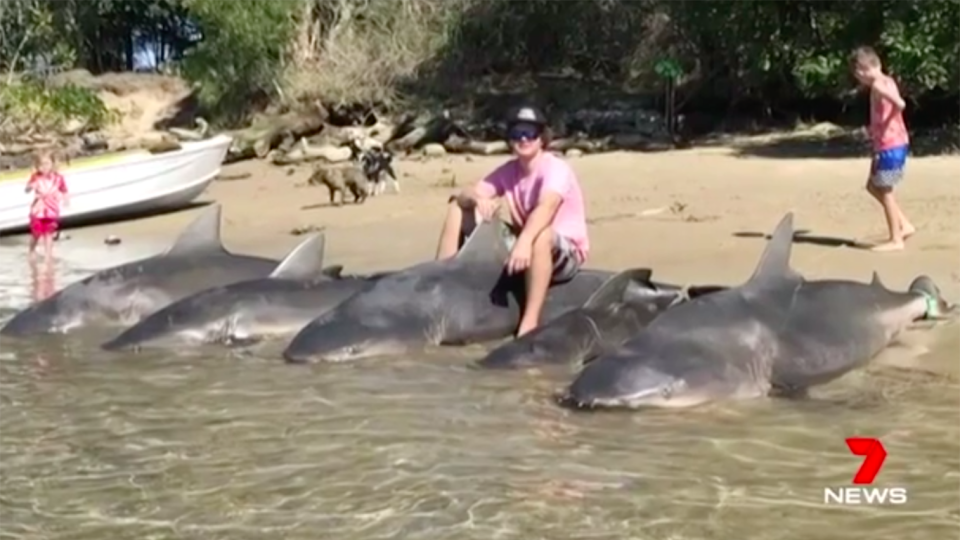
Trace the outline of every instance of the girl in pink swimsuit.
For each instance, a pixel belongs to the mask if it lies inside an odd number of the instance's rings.
[[[68,204],[67,195],[68,191],[64,178],[55,169],[55,162],[53,156],[50,152],[40,152],[35,158],[35,169],[27,183],[25,193],[34,193],[34,199],[31,205],[29,218],[31,237],[29,256],[33,261],[38,243],[43,242],[45,258],[47,264],[51,263],[54,237],[59,227],[60,216],[62,206]]]

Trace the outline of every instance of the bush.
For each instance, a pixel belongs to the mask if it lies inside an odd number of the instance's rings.
[[[93,91],[70,84],[54,87],[32,79],[17,79],[0,87],[0,135],[7,133],[29,134],[36,133],[46,133],[62,130],[69,121],[79,121],[88,129],[98,129],[114,121],[116,116]]]

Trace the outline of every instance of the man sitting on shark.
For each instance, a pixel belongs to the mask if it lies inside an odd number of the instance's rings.
[[[475,227],[478,219],[489,220],[498,210],[500,197],[506,202],[511,216],[513,237],[507,240],[511,251],[505,270],[511,274],[525,274],[526,299],[517,333],[518,338],[537,328],[550,284],[567,282],[575,276],[586,260],[589,248],[583,196],[576,174],[567,162],[545,150],[549,143],[549,130],[544,115],[535,108],[526,106],[512,110],[506,118],[508,142],[515,157],[502,165],[476,184],[451,200],[438,244],[437,260],[452,258]]]

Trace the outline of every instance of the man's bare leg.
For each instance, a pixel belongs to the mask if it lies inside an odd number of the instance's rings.
[[[448,205],[447,213],[442,228],[437,247],[436,259],[441,260],[453,257],[459,251],[459,242],[463,221],[463,209],[457,200],[452,200]]]
[[[551,228],[547,228],[533,241],[530,265],[525,273],[526,291],[526,302],[516,336],[521,336],[535,329],[539,323],[542,309],[547,296],[553,272],[553,232]]]

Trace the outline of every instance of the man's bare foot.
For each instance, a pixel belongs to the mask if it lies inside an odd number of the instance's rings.
[[[916,228],[912,224],[908,224],[901,227],[901,234],[904,241],[916,233]]]
[[[528,333],[536,329],[536,324],[529,324],[522,322],[521,323],[516,333],[516,337],[519,338]]]
[[[905,246],[903,240],[899,241],[889,241],[875,245],[869,249],[872,251],[879,252],[885,252],[898,251],[903,250]]]

